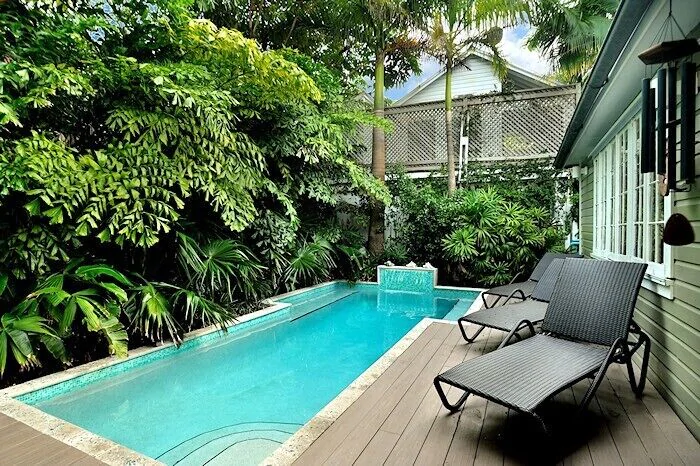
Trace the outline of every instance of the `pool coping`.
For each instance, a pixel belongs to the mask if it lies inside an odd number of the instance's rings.
[[[174,346],[175,342],[170,341],[152,346],[143,346],[130,350],[128,356],[124,358],[119,358],[115,356],[110,356],[73,367],[12,386],[0,390],[0,398],[7,396],[13,398],[73,379],[78,376],[93,372],[150,354]],[[243,323],[263,317],[291,306],[291,304],[279,302],[279,301],[301,293],[344,282],[341,280],[334,280],[275,296],[262,301],[265,306],[263,309],[239,316],[226,329],[231,330]],[[213,333],[222,331],[216,324],[183,334],[182,343]]]
[[[22,395],[67,381],[80,376],[135,359],[175,346],[175,342],[166,342],[156,346],[144,346],[131,350],[126,358],[111,356],[67,369],[0,390],[0,412],[42,433],[79,450],[98,460],[110,465],[163,465],[163,463],[106,438],[42,411],[15,398]],[[363,393],[410,344],[433,322],[456,324],[442,319],[424,318],[411,330],[356,379],[263,462],[265,464],[289,464],[304,450]],[[278,295],[261,302],[267,306],[262,309],[239,317],[226,329],[230,330],[241,324],[283,310],[293,304],[278,302],[301,293],[341,283],[353,283],[345,280],[334,280]],[[218,326],[213,325],[187,333],[183,337],[183,342],[221,331]],[[267,463],[268,459],[276,458],[279,451],[290,445],[296,453],[293,459],[290,455],[280,456],[279,460],[289,457],[289,462]],[[483,290],[475,288],[436,286],[435,288],[480,292],[466,313],[471,313]],[[355,283],[378,285],[377,282],[359,281]]]
[[[15,398],[22,395],[67,381],[79,376],[136,359],[176,345],[171,341],[155,346],[144,346],[131,350],[126,358],[111,356],[67,369],[0,390],[0,413],[12,418],[44,434],[81,451],[98,460],[110,465],[146,465],[163,465],[163,463],[131,449],[125,446],[42,411]],[[292,304],[278,302],[278,301],[300,293],[332,285],[342,280],[335,280],[279,295],[264,301],[267,306],[257,311],[237,317],[235,321],[226,328],[230,330],[243,323],[260,318],[287,308]],[[221,331],[218,326],[213,325],[187,333],[183,337],[183,342]]]
[[[457,325],[457,322],[431,318],[424,318],[339,394],[281,445],[273,453],[260,463],[261,466],[289,466],[343,414],[388,368],[432,323]],[[452,287],[435,287],[439,288],[478,291],[479,293],[467,310],[466,315],[481,309],[481,296],[486,289]]]

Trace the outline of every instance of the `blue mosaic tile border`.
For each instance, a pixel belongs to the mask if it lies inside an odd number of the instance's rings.
[[[436,297],[450,299],[475,299],[479,296],[480,292],[468,289],[460,290],[456,289],[434,288],[434,294]]]
[[[241,323],[231,325],[226,332],[216,331],[186,340],[178,347],[172,345],[104,367],[79,375],[67,380],[17,396],[16,399],[30,405],[35,405],[55,397],[100,381],[110,378],[128,371],[169,357],[179,352],[195,349],[220,339],[234,336],[238,338],[248,330],[259,331],[295,317],[297,309],[294,305],[305,302],[331,292],[342,290],[355,290],[359,291],[377,289],[377,283],[364,283],[330,282],[330,283],[278,299],[274,298],[270,301],[277,303],[289,304],[289,306]],[[467,299],[478,296],[478,292],[469,290],[436,289],[433,290],[435,297],[451,299]]]
[[[329,283],[307,290],[287,296],[283,296],[278,298],[274,298],[270,301],[290,304],[294,304],[312,299],[319,296],[341,289],[347,288],[349,285],[343,282],[329,282]]]
[[[184,341],[179,347],[173,345],[139,356],[128,359],[110,366],[104,367],[40,389],[17,396],[16,399],[30,405],[34,405],[71,391],[115,376],[136,368],[141,367],[155,361],[161,360],[180,352],[195,349],[220,339],[233,336],[240,337],[241,333],[254,327],[257,331],[289,319],[292,313],[292,305],[284,308],[250,320],[230,326],[225,333],[219,330]]]

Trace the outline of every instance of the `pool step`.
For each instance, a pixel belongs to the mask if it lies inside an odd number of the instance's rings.
[[[166,464],[184,466],[205,464],[210,465],[218,464],[223,465],[257,465],[275,448],[288,439],[302,424],[297,424],[270,422],[244,423],[219,428],[191,438],[181,443],[157,458],[160,461]]]
[[[341,291],[335,290],[330,292],[299,303],[295,303],[292,308],[292,316],[291,321],[297,320],[311,313],[326,307],[356,293],[356,290],[347,290]]]

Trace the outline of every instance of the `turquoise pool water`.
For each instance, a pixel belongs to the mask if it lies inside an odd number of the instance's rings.
[[[292,306],[240,331],[234,329],[226,335],[185,350],[171,351],[167,357],[103,377],[63,393],[55,387],[19,397],[44,411],[168,464],[258,464],[365,370],[424,317],[442,318],[456,307],[466,306],[477,295],[472,291],[436,290],[432,293],[381,291],[373,285],[350,285],[337,283],[280,300]]]

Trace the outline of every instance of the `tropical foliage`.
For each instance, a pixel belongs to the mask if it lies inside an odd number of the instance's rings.
[[[534,30],[527,43],[530,48],[541,50],[551,61],[555,69],[555,77],[562,82],[581,82],[592,67],[605,38],[620,0],[576,0],[572,1],[554,0],[541,0],[534,3],[534,10],[531,20]]]
[[[397,251],[405,250],[408,257],[417,262],[428,262],[448,273],[445,282],[451,284],[488,286],[507,283],[517,274],[527,272],[544,252],[562,244],[562,232],[560,226],[553,221],[551,213],[540,207],[527,207],[515,201],[511,201],[496,188],[459,189],[451,195],[447,193],[442,180],[434,179],[419,181],[402,176],[394,182],[392,188],[396,196],[396,204],[400,212],[400,219],[397,236],[393,241],[400,246],[393,246]]]
[[[465,187],[476,188],[494,187],[507,200],[526,206],[537,206],[543,209],[552,217],[567,214],[561,210],[573,192],[573,182],[568,171],[554,168],[548,159],[543,160],[491,162],[487,163],[475,161],[469,163],[468,169],[464,171],[461,184]]]
[[[266,50],[239,32],[196,17],[186,1],[72,2],[64,3],[8,1],[0,4],[0,90],[0,254],[4,295],[0,363],[11,353],[19,366],[34,365],[43,345],[63,355],[54,343],[93,334],[112,354],[125,355],[129,333],[137,344],[169,337],[177,341],[184,330],[213,323],[224,326],[236,316],[237,304],[331,276],[347,255],[339,248],[348,242],[310,237],[306,212],[333,212],[323,221],[335,225],[335,211],[345,207],[345,194],[384,203],[390,198],[386,187],[350,159],[352,136],[358,124],[384,124],[366,113],[355,97],[360,91],[323,65],[293,50]],[[100,274],[84,267],[104,267]]]

